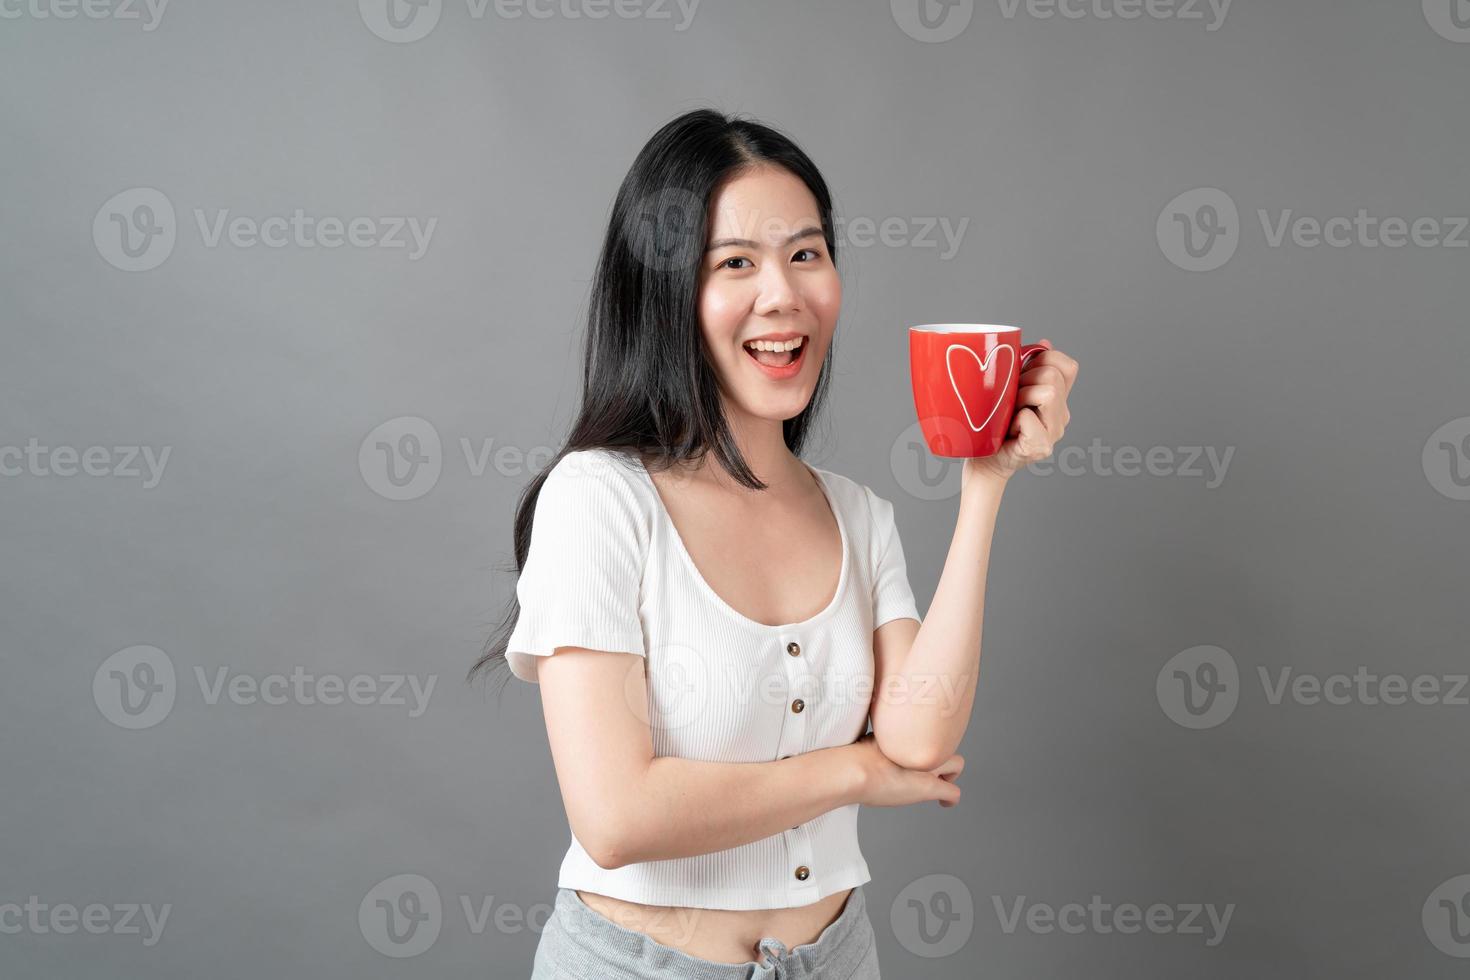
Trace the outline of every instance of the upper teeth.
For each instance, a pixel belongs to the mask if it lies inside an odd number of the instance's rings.
[[[798,337],[791,340],[780,342],[762,340],[746,341],[745,346],[753,349],[780,352],[794,350],[803,343],[805,337]]]

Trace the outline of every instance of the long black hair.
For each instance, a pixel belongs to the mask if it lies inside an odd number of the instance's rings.
[[[514,571],[518,577],[528,553],[536,501],[547,474],[566,453],[595,448],[642,456],[651,471],[704,458],[708,452],[737,482],[753,490],[766,490],[742,458],[724,415],[717,375],[705,352],[698,312],[699,272],[705,246],[710,201],[723,182],[763,165],[780,166],[804,182],[816,201],[829,255],[837,262],[831,200],[827,185],[813,162],[791,139],[764,124],[705,108],[682,114],[659,129],[641,149],[618,189],[594,275],[585,340],[582,401],[565,446],[521,491],[514,518]],[[829,343],[811,399],[800,414],[783,422],[783,438],[791,453],[798,455],[825,403],[833,354]],[[467,677],[505,661],[506,645],[520,610],[512,587],[509,610]]]

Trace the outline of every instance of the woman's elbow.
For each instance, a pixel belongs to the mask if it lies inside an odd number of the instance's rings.
[[[880,734],[877,738],[879,748],[890,761],[904,769],[916,771],[929,771],[937,768],[947,761],[953,753],[945,750],[942,745],[917,739],[903,739],[891,738],[885,741]]]
[[[597,866],[606,870],[613,870],[635,862],[633,843],[623,832],[621,823],[601,817],[593,822],[593,826],[582,828],[586,833],[574,833],[584,850]]]
[[[615,844],[604,844],[595,850],[588,848],[588,854],[596,865],[605,870],[614,870],[633,862],[625,857],[624,852]]]

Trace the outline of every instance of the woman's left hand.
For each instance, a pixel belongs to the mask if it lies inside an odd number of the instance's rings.
[[[1078,361],[1053,348],[1049,340],[1041,339],[1047,349],[1031,357],[1019,377],[1017,409],[1010,426],[1008,437],[997,452],[990,456],[965,459],[962,487],[973,477],[980,476],[1003,483],[1024,466],[1050,456],[1054,445],[1063,436],[1070,418],[1067,400],[1078,373]]]

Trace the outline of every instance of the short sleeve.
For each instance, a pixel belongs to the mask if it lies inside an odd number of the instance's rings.
[[[874,628],[878,627],[891,620],[901,618],[921,619],[908,579],[904,552],[895,522],[892,504],[865,487],[869,500],[869,508],[872,524],[872,546],[876,555],[873,578]]]
[[[573,646],[608,652],[627,652],[646,657],[644,633],[639,615],[641,587],[647,549],[647,524],[631,486],[612,460],[595,451],[582,450],[564,455],[546,476],[536,501],[528,553],[516,586],[519,614],[506,648],[506,659],[515,677],[538,683],[538,658],[552,655],[558,647]]]

